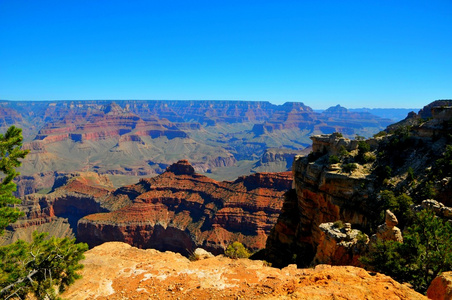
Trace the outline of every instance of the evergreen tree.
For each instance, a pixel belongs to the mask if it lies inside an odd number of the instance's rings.
[[[48,234],[34,232],[31,244],[20,240],[7,246],[0,247],[0,299],[24,299],[31,293],[38,299],[58,299],[57,291],[61,292],[76,279],[80,277],[76,272],[84,266],[78,262],[84,258],[83,254],[88,248],[86,244],[76,244],[75,239],[63,238],[46,238]],[[0,170],[5,176],[0,183],[0,236],[9,224],[14,222],[23,214],[13,205],[21,203],[19,199],[13,196],[16,186],[13,180],[19,174],[15,169],[21,165],[20,159],[25,157],[29,150],[21,150],[23,137],[21,129],[11,126],[4,135],[0,133]]]
[[[22,214],[18,209],[13,206],[15,204],[19,204],[21,201],[12,195],[16,189],[16,185],[13,181],[14,178],[20,174],[14,169],[22,165],[19,159],[23,159],[29,151],[21,149],[23,137],[22,136],[22,129],[12,126],[11,126],[4,135],[0,133],[0,171],[3,172],[5,177],[0,181],[0,235],[3,234],[4,229],[11,223],[15,222]]]
[[[368,255],[362,258],[362,262],[369,267],[392,277],[401,282],[407,282],[413,285],[414,289],[420,292],[425,292],[432,280],[442,272],[447,271],[452,269],[452,223],[444,221],[436,216],[432,210],[423,210],[417,214],[413,223],[404,234],[404,242],[400,243],[393,241],[380,241],[375,244]]]
[[[58,287],[59,292],[64,291],[67,286],[71,284],[81,276],[75,272],[84,267],[78,262],[84,258],[83,254],[87,249],[87,245],[83,243],[75,244],[75,239],[50,237],[50,239],[46,239],[48,233],[41,233],[33,232],[33,240],[30,244],[21,240],[8,246],[0,247],[0,296],[2,299],[10,296],[25,299],[28,294],[33,294],[39,299],[58,299],[55,287]]]

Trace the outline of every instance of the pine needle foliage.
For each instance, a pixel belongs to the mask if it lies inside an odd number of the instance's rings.
[[[76,244],[75,239],[48,237],[47,233],[34,232],[31,244],[21,240],[14,243],[0,248],[0,299],[26,299],[31,293],[38,299],[59,299],[57,294],[63,290],[81,276],[76,272],[84,266],[78,262],[84,258],[83,254],[88,248],[86,244]],[[20,174],[15,169],[21,165],[20,159],[24,159],[29,151],[21,149],[23,138],[21,129],[11,126],[4,135],[0,133],[0,170],[5,176],[0,182],[0,236],[9,224],[14,222],[23,214],[13,205],[20,204],[21,200],[13,196],[13,192],[17,189],[13,179]]]
[[[425,292],[432,280],[442,272],[452,270],[452,223],[444,221],[436,216],[432,210],[424,210],[416,214],[414,223],[404,232],[404,243],[389,241],[377,242],[367,256],[362,258],[362,262],[370,268],[388,275],[401,282],[407,282],[411,284],[416,291]]]
[[[23,299],[29,294],[33,294],[39,299],[58,299],[55,287],[61,292],[68,286],[81,276],[76,272],[84,267],[78,262],[84,258],[83,254],[88,248],[86,244],[82,243],[76,244],[75,239],[63,238],[46,238],[48,234],[33,232],[33,240],[30,244],[21,240],[8,246],[0,247],[0,296],[2,299],[9,296],[16,297]]]
[[[14,197],[13,192],[16,191],[16,185],[13,181],[13,179],[20,174],[16,170],[16,168],[22,165],[20,159],[26,158],[25,157],[30,150],[22,150],[21,148],[23,139],[22,134],[22,129],[12,126],[11,126],[5,134],[0,134],[0,171],[3,172],[5,177],[0,181],[0,235],[3,234],[5,228],[11,223],[15,222],[23,213],[13,206],[20,203],[20,199]]]

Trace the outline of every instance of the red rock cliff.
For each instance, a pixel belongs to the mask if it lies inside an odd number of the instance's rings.
[[[137,184],[121,188],[114,192],[115,197],[127,197],[133,204],[113,212],[90,215],[80,220],[78,224],[78,238],[93,247],[107,241],[122,241],[141,248],[151,248],[176,251],[187,254],[199,246],[215,253],[221,253],[231,241],[239,241],[254,250],[263,248],[268,234],[276,221],[281,209],[283,193],[291,187],[292,181],[290,172],[282,173],[262,173],[241,177],[233,182],[218,182],[205,176],[196,174],[193,167],[184,159],[168,167],[166,172],[156,177],[142,180]]]

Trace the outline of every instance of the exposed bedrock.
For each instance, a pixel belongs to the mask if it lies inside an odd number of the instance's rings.
[[[275,223],[281,210],[283,194],[291,185],[292,180],[290,172],[280,173],[258,173],[253,175],[240,177],[234,182],[219,182],[194,172],[194,168],[185,159],[168,167],[166,172],[156,177],[143,179],[137,184],[120,188],[114,192],[114,197],[124,197],[130,200],[132,204],[112,212],[89,215],[81,219],[78,224],[78,238],[93,247],[107,241],[123,241],[140,248],[152,248],[175,251],[186,254],[200,247],[215,253],[222,253],[227,245],[233,241],[240,241],[253,250],[262,249],[265,245],[268,234]]]
[[[295,262],[301,265],[309,265],[314,258],[319,244],[326,238],[320,227],[321,224],[341,220],[347,223],[351,223],[353,227],[364,228],[370,225],[370,218],[374,215],[371,204],[366,200],[373,189],[373,183],[368,177],[358,172],[352,175],[331,170],[330,165],[320,158],[311,163],[308,157],[297,156],[293,162],[294,190],[287,194],[281,214],[267,241],[266,251],[269,259],[277,266],[282,266]],[[329,136],[319,136],[312,137],[314,154],[321,156],[329,152],[335,153],[337,147],[342,145],[351,151],[356,148],[355,142],[335,135]]]

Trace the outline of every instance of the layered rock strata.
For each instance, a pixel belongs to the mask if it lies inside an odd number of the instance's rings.
[[[92,247],[108,241],[122,241],[141,248],[151,248],[175,251],[188,255],[199,246],[214,253],[222,253],[227,245],[233,241],[239,241],[254,250],[263,248],[269,233],[276,221],[281,209],[283,194],[291,187],[292,181],[290,172],[282,173],[262,173],[241,177],[233,182],[219,182],[194,172],[194,169],[185,159],[168,167],[166,172],[154,178],[141,179],[139,183],[116,190],[113,196],[127,198],[132,204],[112,212],[86,216],[79,221],[77,229],[78,240],[86,242]]]
[[[32,232],[36,230],[40,232],[48,232],[52,235],[58,237],[74,237],[76,234],[76,224],[81,217],[98,212],[105,212],[117,209],[129,203],[127,199],[113,196],[113,189],[107,177],[95,173],[89,172],[87,173],[71,173],[65,174],[61,173],[56,176],[52,193],[43,195],[37,194],[26,195],[19,208],[26,214],[16,222],[7,227],[5,233],[0,239],[0,244],[8,244],[19,239],[30,241],[32,236]]]
[[[336,135],[329,136],[313,136],[313,156],[319,156],[317,160],[310,162],[310,156],[296,156],[293,166],[294,184],[295,189],[290,200],[286,198],[288,211],[283,211],[267,243],[268,258],[277,265],[284,265],[294,262],[307,265],[313,260],[323,233],[319,226],[323,223],[334,222],[342,219],[345,223],[358,224],[361,228],[369,225],[370,217],[374,214],[371,206],[365,200],[373,189],[372,180],[360,172],[356,172],[351,175],[330,167],[328,160],[329,153],[337,153],[341,145],[348,151],[354,151],[357,147],[357,143]],[[291,250],[293,254],[289,256],[278,256],[279,251],[283,248]]]

